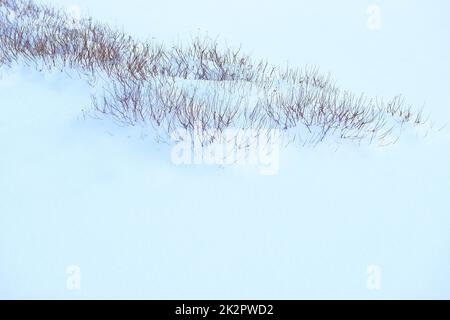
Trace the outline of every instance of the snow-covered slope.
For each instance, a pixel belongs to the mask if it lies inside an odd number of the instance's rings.
[[[393,96],[401,91],[414,106],[424,103],[436,125],[425,132],[405,132],[397,143],[383,148],[367,145],[324,143],[314,147],[287,146],[280,148],[276,175],[261,175],[260,166],[177,165],[173,161],[173,145],[154,142],[151,129],[118,125],[109,118],[94,119],[83,111],[89,109],[92,88],[75,74],[41,73],[23,65],[1,69],[0,101],[0,297],[11,298],[427,298],[449,298],[450,227],[448,129],[439,130],[449,117],[448,107],[450,98],[445,89],[450,79],[450,49],[444,41],[450,29],[442,8],[447,2],[434,5],[402,1],[378,3],[382,11],[381,30],[367,29],[366,4],[351,0],[344,6],[325,1],[247,1],[243,7],[232,1],[225,7],[206,1],[156,3],[130,0],[126,8],[118,1],[48,1],[59,6],[76,5],[100,20],[125,28],[127,32],[141,38],[154,37],[169,43],[178,36],[184,40],[199,28],[244,46],[247,51],[282,65],[286,59],[292,65],[317,64],[337,77],[342,86],[373,96]],[[72,288],[73,270],[80,271],[81,289]],[[374,277],[381,280],[381,288],[371,286]],[[169,9],[170,5],[178,6],[183,16]]]

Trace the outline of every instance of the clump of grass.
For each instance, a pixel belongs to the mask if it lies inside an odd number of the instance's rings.
[[[256,61],[242,53],[240,49],[220,48],[217,42],[208,38],[197,38],[187,45],[176,45],[169,48],[161,44],[137,41],[122,32],[88,18],[83,18],[73,26],[70,17],[64,10],[26,0],[0,0],[0,64],[9,66],[20,61],[33,65],[40,70],[74,70],[91,83],[103,78],[104,94],[93,97],[93,108],[97,113],[129,125],[149,125],[168,136],[176,129],[183,128],[193,133],[199,128],[205,132],[213,130],[219,134],[228,128],[255,130],[279,129],[292,139],[300,139],[305,143],[317,143],[331,136],[348,139],[381,143],[394,134],[394,130],[408,124],[415,126],[425,123],[421,111],[417,112],[403,102],[402,97],[396,97],[386,102],[342,90],[337,87],[332,79],[321,75],[316,68],[280,68],[262,60]],[[214,141],[215,137],[208,136],[203,143]]]

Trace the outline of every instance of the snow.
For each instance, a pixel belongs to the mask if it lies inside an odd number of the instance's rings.
[[[130,0],[126,7],[119,1],[63,1],[47,2],[87,13],[143,39],[154,37],[167,43],[188,37],[201,29],[231,45],[243,44],[243,51],[282,65],[317,65],[337,78],[339,86],[372,96],[389,97],[402,93],[413,106],[424,105],[435,125],[420,132],[406,130],[395,144],[384,147],[331,142],[305,147],[295,143],[280,149],[277,174],[263,175],[259,165],[178,165],[172,160],[173,144],[159,143],[153,139],[151,128],[121,126],[110,119],[94,119],[88,112],[92,88],[76,75],[54,72],[38,72],[24,65],[0,69],[0,151],[0,298],[208,298],[268,298],[450,298],[450,202],[450,160],[448,127],[450,64],[449,46],[444,40],[450,30],[445,8],[450,9],[447,2],[378,1],[382,16],[380,28],[367,28],[367,10],[372,3],[353,0],[340,5],[324,1],[255,1],[219,3],[204,0],[155,2]],[[68,270],[80,270],[81,288],[67,286]],[[368,284],[374,270],[381,272],[381,287],[374,290]]]

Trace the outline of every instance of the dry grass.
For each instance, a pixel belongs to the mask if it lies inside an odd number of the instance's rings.
[[[70,18],[63,10],[27,0],[0,0],[0,65],[10,66],[14,63],[23,62],[33,65],[39,70],[49,69],[64,70],[68,68],[76,71],[91,83],[104,78],[105,88],[103,96],[93,98],[93,108],[100,114],[130,125],[150,125],[167,136],[180,127],[193,133],[196,127],[206,131],[214,128],[219,134],[228,128],[255,130],[278,129],[283,131],[294,139],[299,138],[306,143],[317,143],[330,136],[337,136],[341,138],[381,143],[393,134],[394,129],[409,124],[413,126],[423,124],[422,114],[405,105],[399,96],[386,102],[340,90],[329,77],[321,76],[316,68],[299,69],[275,67],[266,61],[254,61],[240,50],[222,49],[211,39],[195,39],[188,45],[176,45],[170,48],[153,43],[141,43],[121,32],[87,18],[82,19],[74,29]],[[208,137],[203,143],[213,141],[215,137]]]

